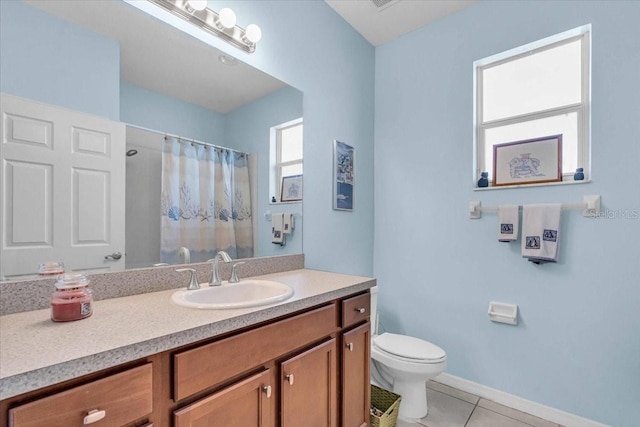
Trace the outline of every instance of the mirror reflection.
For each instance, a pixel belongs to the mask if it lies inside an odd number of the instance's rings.
[[[124,268],[150,267],[160,263],[178,263],[207,261],[217,250],[225,250],[235,258],[302,253],[302,202],[299,198],[283,204],[281,183],[285,177],[302,174],[301,146],[287,149],[289,142],[279,143],[279,136],[294,126],[301,140],[302,112],[302,92],[122,2],[25,1],[15,17],[27,32],[29,25],[41,25],[36,37],[43,37],[42,23],[51,20],[52,31],[68,26],[94,32],[118,43],[120,53],[112,59],[119,62],[119,121],[125,124],[126,148],[122,161],[126,164],[125,241],[122,259],[102,258],[89,265],[66,259],[64,253],[51,251],[51,260],[64,261],[68,270],[112,271]],[[295,223],[292,234],[276,237],[273,230],[279,218]],[[33,259],[33,272],[8,273],[5,265],[2,272],[7,280],[35,273],[39,263],[50,259]],[[34,13],[40,14],[37,21],[27,19]],[[105,257],[112,254],[110,249],[105,252]]]

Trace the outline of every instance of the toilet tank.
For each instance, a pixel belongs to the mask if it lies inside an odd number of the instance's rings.
[[[378,334],[378,315],[377,311],[378,289],[377,285],[370,288],[370,309],[371,331],[371,336]]]

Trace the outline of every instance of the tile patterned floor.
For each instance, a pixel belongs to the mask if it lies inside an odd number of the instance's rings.
[[[427,398],[429,405],[429,415],[415,423],[398,420],[397,427],[538,427],[563,427],[556,424],[539,418],[456,389],[434,381],[428,381],[427,386]]]

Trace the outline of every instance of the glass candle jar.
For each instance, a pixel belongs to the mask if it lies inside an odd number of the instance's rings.
[[[51,320],[58,322],[73,321],[89,317],[92,313],[92,294],[90,289],[88,288],[89,282],[85,275],[81,274],[68,274],[59,276],[55,284],[55,289],[51,298]]]
[[[52,261],[47,261],[39,264],[38,271],[38,275],[43,277],[46,276],[51,276],[64,274],[64,265],[62,262]]]

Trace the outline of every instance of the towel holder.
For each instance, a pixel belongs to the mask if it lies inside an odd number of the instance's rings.
[[[584,217],[599,217],[601,210],[601,195],[584,195],[582,203],[561,203],[561,210],[581,210]],[[498,213],[498,207],[483,207],[481,201],[470,201],[468,209],[469,219],[480,219],[483,212],[488,213]]]

